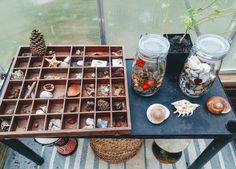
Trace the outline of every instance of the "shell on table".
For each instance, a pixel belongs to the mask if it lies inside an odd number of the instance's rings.
[[[197,107],[201,106],[198,104],[194,104],[190,102],[187,100],[183,100],[185,99],[181,100],[171,103],[173,104],[176,109],[177,110],[173,113],[177,113],[179,114],[178,117],[182,116],[182,117],[186,116],[190,116],[193,115],[193,111],[197,109]]]
[[[166,120],[169,116],[170,114],[170,110],[169,112],[168,108],[161,104],[152,104],[147,110],[147,117],[150,122],[154,124],[159,124]]]

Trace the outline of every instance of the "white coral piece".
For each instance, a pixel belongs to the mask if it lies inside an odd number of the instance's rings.
[[[190,116],[192,115],[194,110],[201,105],[196,104],[192,104],[192,103],[186,100],[180,100],[175,102],[174,103],[173,101],[172,106],[173,104],[176,109],[177,110],[173,113],[177,113],[179,114],[178,117]]]

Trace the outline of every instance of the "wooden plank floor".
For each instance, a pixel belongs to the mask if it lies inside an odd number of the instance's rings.
[[[11,150],[6,162],[4,169],[187,169],[187,168],[205,148],[209,144],[211,140],[196,139],[192,140],[190,145],[184,152],[180,160],[176,164],[170,165],[162,164],[158,162],[155,158],[152,153],[151,147],[153,140],[149,139],[145,140],[144,144],[137,155],[133,158],[125,163],[115,164],[109,164],[99,159],[95,156],[88,143],[88,139],[78,139],[78,143],[79,143],[77,151],[72,155],[68,157],[64,157],[58,154],[55,147],[48,147],[42,146],[37,143],[35,143],[33,139],[22,139],[23,142],[34,149],[35,151],[43,156],[45,160],[44,164],[41,166],[37,166],[32,162],[26,159],[17,153]],[[226,146],[209,162],[204,166],[204,169],[236,169],[236,150],[235,141]]]

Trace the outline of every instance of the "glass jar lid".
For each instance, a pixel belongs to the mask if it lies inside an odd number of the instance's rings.
[[[196,44],[197,54],[198,54],[203,57],[207,59],[213,59],[218,60],[223,59],[223,58],[228,51],[230,47],[230,45],[228,41],[224,38],[220,36],[212,34],[203,34],[205,35],[200,35],[197,39]]]
[[[160,35],[154,34],[146,34],[142,36],[139,41],[139,46],[138,48],[140,53],[146,57],[151,59],[155,59],[162,55],[167,55],[170,45],[168,40],[164,37]]]

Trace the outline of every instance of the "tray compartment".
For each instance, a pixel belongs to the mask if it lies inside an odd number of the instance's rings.
[[[94,56],[96,57],[91,56],[87,56],[85,57],[84,66],[87,67],[109,67],[110,63],[110,61],[109,57],[99,56],[101,57]],[[100,61],[106,61],[106,65],[97,66],[93,66],[92,64],[93,60]]]
[[[121,56],[112,56],[111,61],[111,66],[114,67],[123,67],[124,65],[123,57]]]
[[[8,86],[5,92],[4,99],[18,99],[20,95],[21,85],[22,87],[22,82],[18,81],[10,81],[8,84]]]
[[[83,67],[84,66],[84,62],[83,57],[71,57],[71,67]]]
[[[54,114],[49,114],[51,115],[47,115],[46,119],[46,123],[45,130],[49,130],[53,131],[53,130],[57,131],[62,129],[62,115]],[[56,125],[49,125],[55,120],[57,121],[53,123]],[[51,126],[54,126],[52,129]]]
[[[56,99],[60,99],[65,97],[66,84],[66,80],[41,80],[39,83],[38,88],[36,94],[36,98],[40,98],[40,93],[42,93],[44,91],[43,86],[47,84],[53,84],[54,86],[54,90],[50,93],[52,93],[52,98]],[[46,97],[42,97],[43,99],[47,99]],[[46,95],[48,95],[47,93]]]
[[[110,77],[110,69],[108,68],[97,68],[97,78],[100,79],[109,79]]]
[[[119,56],[123,56],[123,54],[122,50],[123,52],[122,47],[116,46],[110,48],[111,54],[109,54],[113,57]]]
[[[32,112],[31,114],[46,114],[47,113],[48,105],[48,100],[34,100]],[[38,112],[36,111],[39,110]]]
[[[48,114],[52,114],[54,113],[58,114],[62,114],[63,112],[64,99],[59,99],[55,100],[49,100],[48,113]]]
[[[64,112],[67,113],[74,113],[79,112],[80,108],[80,99],[67,99],[65,103],[65,108]]]
[[[2,115],[6,116],[4,115],[13,115],[14,114],[17,102],[15,101],[2,101],[0,108],[0,116]]]
[[[86,79],[92,79],[96,78],[96,69],[94,68],[84,68],[84,71],[83,76],[84,74],[83,78]]]
[[[120,67],[112,67],[111,73],[111,77],[114,78],[123,78],[125,76],[124,73],[124,68]]]
[[[30,100],[20,100],[17,105],[17,107],[15,113],[16,114],[30,114],[31,112],[32,105],[32,101]]]
[[[124,79],[112,79],[112,96],[116,96],[120,97],[121,96],[125,96],[126,92],[125,94],[126,90],[125,92],[125,86]]]
[[[15,63],[14,68],[22,68],[26,69],[28,66],[29,58],[24,58],[26,57],[22,58],[17,58],[16,62]]]
[[[101,79],[97,80],[97,97],[109,97],[111,92],[111,88],[110,81],[109,79]]]
[[[85,114],[80,114],[79,123],[79,129],[89,129],[87,130],[91,129],[90,130],[95,128],[95,126],[94,113],[83,113]],[[89,118],[90,118],[94,125],[90,125],[90,126],[86,124],[86,122],[88,119]]]
[[[124,97],[113,97],[112,100],[112,110],[115,111],[127,111],[126,98]]]
[[[82,79],[83,75],[82,68],[70,68],[70,73],[69,78],[72,79]]]
[[[93,98],[82,98],[81,101],[81,107],[80,112],[84,112],[82,113],[87,112],[94,112],[95,110],[95,99]]]
[[[49,80],[62,80],[67,78],[68,73],[68,69],[66,68],[67,69],[62,68],[58,69],[48,68],[50,69],[43,69],[41,73],[40,79]]]
[[[31,99],[35,97],[35,93],[37,84],[37,81],[25,81],[23,85],[23,88],[21,92],[20,98],[25,99]],[[28,92],[32,91],[31,92],[31,93]]]
[[[67,114],[63,116],[62,130],[63,129],[77,129],[78,127],[78,114]]]
[[[112,127],[128,127],[128,123],[127,112],[112,112]]]
[[[84,46],[73,46],[72,49],[72,56],[74,56],[83,57],[84,53]],[[79,55],[78,51],[79,49],[80,53]]]
[[[87,46],[89,47],[85,47],[85,55],[92,56],[101,57],[99,56],[104,56],[108,57],[109,55],[109,47],[103,46],[105,47],[99,46]]]
[[[31,115],[30,118],[28,129],[28,131],[40,131],[44,130],[45,118],[47,117],[44,115]]]
[[[29,47],[21,47],[19,51],[18,56],[20,57],[24,56],[22,57],[28,57],[32,56],[32,54]]]
[[[28,69],[26,77],[26,79],[31,80],[35,80],[39,79],[39,77],[40,69]]]
[[[27,130],[27,128],[29,117],[27,116],[15,116],[13,119],[12,125],[10,129],[10,131],[22,132]]]
[[[11,73],[11,79],[9,80],[14,81],[23,81],[25,77],[26,73],[26,69],[19,69],[15,68],[14,70],[13,68],[13,73]],[[16,78],[18,79],[14,79],[13,75],[14,73],[15,78]],[[21,74],[23,71],[23,77]],[[19,74],[20,72],[20,76]]]
[[[6,117],[1,117],[1,120],[3,120],[7,122],[9,124],[6,126],[5,127],[2,131],[2,128],[0,128],[0,133],[3,132],[9,132],[10,128],[10,125],[13,118],[12,116],[4,116]],[[1,122],[2,124],[2,121]]]
[[[99,112],[106,112],[104,111],[110,112],[111,110],[111,105],[110,98],[108,97],[106,98],[97,98],[96,101],[96,111]]]
[[[29,68],[40,68],[42,65],[43,61],[43,57],[31,57],[30,64],[29,63]]]
[[[96,113],[96,128],[102,129],[105,128],[110,128],[112,123],[110,112],[106,113],[100,112],[98,113]],[[107,127],[105,123],[107,122]]]
[[[95,80],[89,79],[85,79],[83,80],[82,91],[82,97],[93,97],[95,96],[95,92],[97,91],[95,91],[96,87],[95,84]]]
[[[51,47],[47,47],[47,55],[50,55],[50,51],[54,53],[58,56],[66,56],[70,55],[71,47],[69,46],[49,46]]]

